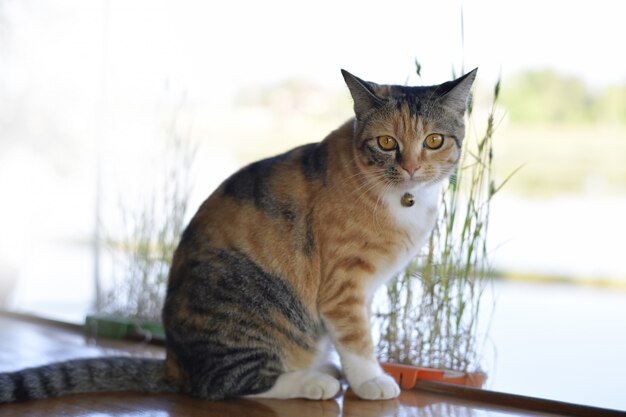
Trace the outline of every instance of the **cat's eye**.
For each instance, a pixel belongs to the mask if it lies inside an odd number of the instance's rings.
[[[444,142],[444,136],[440,134],[429,134],[424,141],[424,146],[429,149],[434,150],[441,148]]]
[[[377,136],[377,142],[379,146],[382,150],[389,151],[396,149],[398,145],[396,139],[388,135]]]

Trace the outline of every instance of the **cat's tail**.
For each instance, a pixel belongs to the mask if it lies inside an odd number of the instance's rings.
[[[61,396],[71,394],[93,392],[121,391],[164,392],[176,392],[180,390],[177,384],[167,378],[163,360],[126,357],[104,357],[89,359],[81,359],[55,363],[39,367],[31,368],[9,373],[0,373],[0,403],[7,403]]]

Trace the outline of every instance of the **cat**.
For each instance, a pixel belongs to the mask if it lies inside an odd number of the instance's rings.
[[[172,261],[163,313],[167,351],[165,360],[118,357],[73,360],[0,375],[0,403],[95,391],[181,392],[204,399],[215,400],[238,397],[330,399],[341,391],[340,372],[327,357],[333,344],[341,362],[342,374],[356,395],[367,400],[391,399],[399,395],[399,385],[381,369],[376,357],[370,329],[369,307],[375,290],[400,271],[417,254],[435,224],[441,184],[456,170],[465,133],[464,114],[476,69],[457,79],[436,86],[416,87],[370,83],[341,70],[354,102],[354,116],[318,143],[301,146],[277,156],[250,164],[229,177],[201,206],[182,235]]]

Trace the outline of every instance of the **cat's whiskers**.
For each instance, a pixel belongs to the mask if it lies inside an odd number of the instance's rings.
[[[362,183],[352,190],[352,194],[356,194],[356,198],[355,202],[362,203],[367,207],[368,203],[365,199],[368,194],[373,190],[381,186],[378,182],[374,181],[370,181],[367,177],[362,177],[363,181]],[[381,177],[375,179],[382,179],[382,175]]]
[[[390,183],[385,176],[384,171],[375,171],[368,173],[361,173],[364,175],[358,176],[352,176],[358,180],[364,180],[352,189],[352,194],[356,194],[356,199],[354,200],[357,204],[362,202],[364,207],[368,207],[371,203],[365,200],[366,196],[373,190],[377,188],[382,188],[381,192],[376,192],[376,201],[372,211],[373,225],[378,232],[382,232],[384,228],[381,222],[378,209],[381,205],[382,198],[393,185],[393,183]]]
[[[350,181],[355,180],[362,180],[368,183],[369,184],[368,178],[368,174],[364,172],[358,172],[354,174],[343,178],[342,177],[342,181],[336,184],[335,188],[340,187],[340,188],[344,188]]]
[[[381,202],[383,197],[392,186],[393,184],[387,181],[384,185],[383,192],[379,193],[373,212],[374,224],[378,229],[379,231],[382,230],[381,224],[378,220],[378,208],[381,204]]]
[[[432,183],[442,181],[447,178],[451,175],[451,170],[438,166],[434,166],[428,171],[427,172],[429,175],[427,182]]]
[[[378,208],[381,202],[381,198],[389,185],[385,183],[382,184],[383,189],[383,193],[376,193],[377,197],[372,212],[373,224],[377,231],[380,232],[384,230],[381,224],[380,220],[378,216]],[[365,192],[369,193],[371,191],[375,188],[381,187],[381,184],[375,183],[369,188]],[[359,195],[359,200],[363,198],[364,194]],[[385,179],[382,174],[378,179]]]
[[[359,170],[351,175],[345,176],[330,188],[331,191],[337,188],[345,189],[347,184],[351,182],[356,182],[356,187],[348,187],[352,192],[352,194],[356,194],[356,202],[368,203],[363,199],[366,195],[377,187],[381,186],[380,182],[385,180],[384,172],[375,171],[369,172]],[[356,166],[356,156],[353,156],[351,161],[351,166]]]
[[[367,180],[367,173],[359,170],[354,173],[350,175],[344,176],[336,183],[329,188],[330,191],[334,191],[334,189],[339,188],[344,188],[346,184],[352,180],[362,178]],[[352,157],[351,166],[355,166],[356,157]]]

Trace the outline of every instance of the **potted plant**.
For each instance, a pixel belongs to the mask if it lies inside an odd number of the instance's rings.
[[[380,293],[375,320],[381,328],[377,352],[383,363],[383,368],[405,388],[411,387],[420,379],[479,387],[485,382],[486,376],[480,369],[480,351],[478,319],[483,294],[488,287],[490,272],[487,239],[491,200],[511,176],[497,186],[492,176],[494,116],[501,83],[498,79],[482,136],[471,135],[476,126],[472,123],[473,103],[471,97],[468,107],[468,124],[463,155],[456,172],[442,192],[439,219],[431,234],[425,251],[410,263],[406,270],[397,277]],[[421,66],[416,62],[418,76]]]

